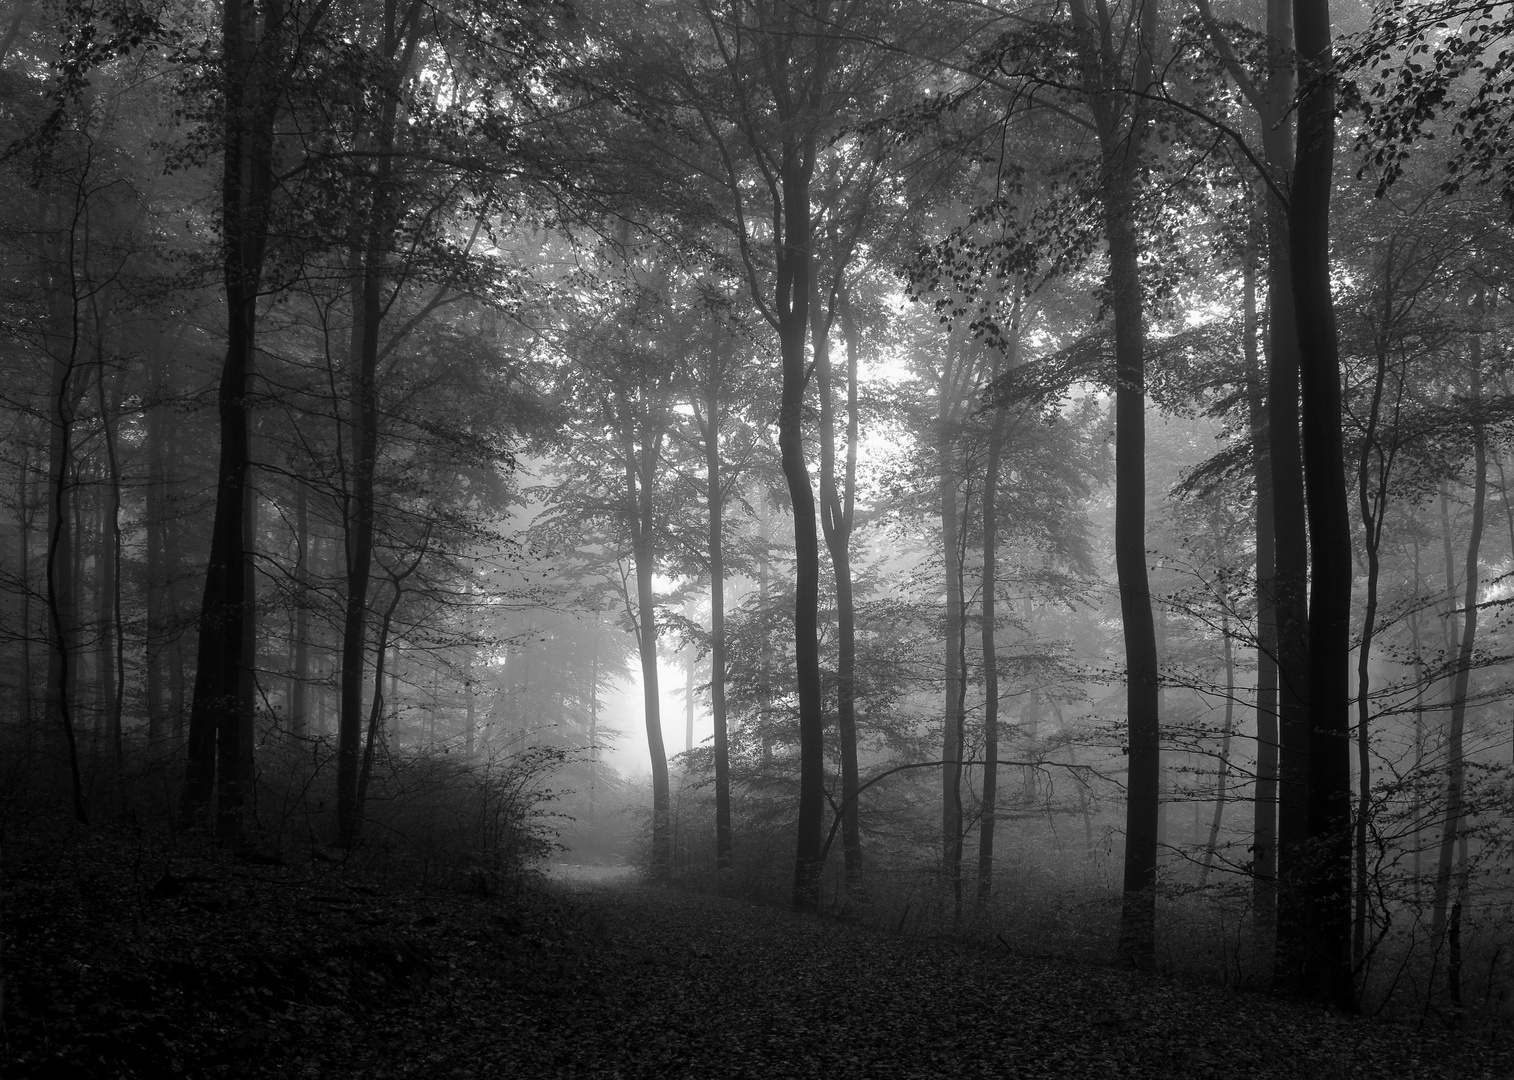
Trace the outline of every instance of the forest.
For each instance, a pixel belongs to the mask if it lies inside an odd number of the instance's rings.
[[[540,865],[634,865],[643,880],[916,936],[988,941],[1458,1031],[1497,1031],[1514,1018],[1514,386],[1514,74],[1514,11],[1489,0],[732,0],[11,0],[0,12],[0,816],[8,906],[29,912],[6,942],[8,1040],[79,1041],[82,1021],[41,1003],[95,992],[44,943],[48,907],[86,924],[116,903],[220,918],[284,875],[353,874],[352,895],[409,887],[519,902]],[[120,1046],[170,1045],[144,1012]]]

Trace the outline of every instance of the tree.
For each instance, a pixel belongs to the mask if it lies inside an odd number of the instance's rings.
[[[1289,247],[1300,351],[1303,453],[1310,546],[1308,721],[1308,768],[1310,864],[1303,889],[1309,946],[1301,966],[1304,986],[1345,1010],[1354,1011],[1357,999],[1350,964],[1351,809],[1348,677],[1352,570],[1352,546],[1345,481],[1339,351],[1331,284],[1330,227],[1335,105],[1332,34],[1328,0],[1294,0],[1296,48],[1302,72],[1294,171],[1289,190]]]

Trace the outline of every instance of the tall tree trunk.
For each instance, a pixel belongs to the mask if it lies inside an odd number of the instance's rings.
[[[380,328],[386,309],[383,299],[396,213],[393,189],[396,160],[399,89],[410,68],[415,49],[418,0],[410,0],[402,17],[398,0],[384,0],[381,55],[391,63],[390,83],[369,148],[375,162],[363,228],[365,239],[360,280],[354,292],[353,347],[349,410],[352,462],[346,519],[346,597],[343,623],[341,697],[338,727],[337,823],[339,844],[348,849],[358,842],[363,812],[358,780],[363,721],[364,665],[367,645],[368,593],[372,570],[376,512],[374,488],[378,454],[378,399],[377,376]]]
[[[1226,597],[1222,611],[1222,648],[1226,685],[1222,739],[1216,782],[1215,806],[1209,828],[1199,880],[1199,888],[1205,888],[1217,850],[1223,815],[1228,793],[1227,789],[1230,770],[1230,754],[1234,728],[1235,678],[1234,645],[1231,635],[1228,611],[1229,601]]]
[[[224,105],[226,118],[221,185],[223,220],[223,274],[227,300],[227,345],[218,391],[220,430],[217,494],[201,612],[187,762],[180,807],[186,823],[198,825],[216,792],[215,836],[227,845],[241,842],[248,776],[244,773],[243,749],[250,743],[253,708],[250,678],[244,677],[246,582],[243,521],[250,459],[250,410],[258,296],[264,262],[272,188],[271,159],[277,92],[271,57],[279,56],[284,14],[283,0],[263,0],[262,4],[223,0],[221,15],[225,62]]]
[[[1386,387],[1394,313],[1395,247],[1390,241],[1383,272],[1381,322],[1377,332],[1374,381],[1357,464],[1357,499],[1363,527],[1363,548],[1368,562],[1361,635],[1357,658],[1357,709],[1358,781],[1355,832],[1355,876],[1352,966],[1358,970],[1365,960],[1369,878],[1367,842],[1371,810],[1370,707],[1370,659],[1376,632],[1379,601],[1380,553],[1394,450],[1381,444],[1383,398]]]
[[[147,458],[144,531],[145,535],[145,687],[148,740],[154,746],[163,738],[165,726],[165,654],[167,643],[167,571],[165,554],[167,529],[166,496],[167,425],[163,400],[166,392],[163,357],[156,349],[148,363],[149,398],[145,410],[145,447]]]
[[[997,790],[999,695],[996,642],[997,538],[997,493],[1006,425],[1005,407],[996,405],[990,433],[982,499],[982,623],[981,632],[984,687],[984,741],[977,879],[977,896],[980,903],[988,900],[992,890]]]
[[[1446,737],[1446,811],[1440,839],[1432,912],[1431,935],[1438,948],[1447,928],[1447,907],[1449,903],[1457,842],[1464,842],[1465,790],[1464,730],[1471,668],[1473,664],[1478,620],[1479,553],[1485,518],[1487,479],[1486,437],[1482,423],[1475,418],[1481,406],[1481,339],[1475,332],[1472,338],[1471,407],[1474,413],[1473,428],[1474,471],[1471,522],[1466,556],[1463,619],[1454,675],[1449,722]]]
[[[847,360],[846,457],[838,483],[834,384],[827,322],[816,289],[811,298],[812,348],[820,402],[821,486],[821,524],[832,564],[836,602],[837,666],[837,733],[841,770],[841,825],[848,908],[858,900],[862,882],[862,854],[857,799],[859,779],[855,698],[856,647],[854,598],[850,551],[854,519],[858,413],[857,378],[860,344],[844,281],[839,287],[835,306],[841,317]]]
[[[122,473],[113,418],[121,406],[119,385],[114,395],[106,395],[103,361],[98,372],[98,402],[101,414],[102,437],[106,454],[107,483],[103,501],[99,554],[102,570],[99,587],[102,629],[100,669],[103,707],[106,714],[118,799],[125,796],[120,789],[124,772],[123,718],[125,691],[124,623],[122,607],[122,560],[123,540],[120,520]]]
[[[685,755],[691,755],[694,746],[695,688],[695,678],[698,654],[697,648],[691,646],[686,650],[685,677]],[[692,618],[692,603],[686,607],[686,615]]]
[[[775,743],[772,720],[772,676],[774,659],[771,638],[765,633],[760,646],[758,691],[759,699],[759,724],[761,744],[761,763],[765,772],[773,767],[773,751]],[[771,588],[770,583],[771,501],[764,490],[759,496],[758,517],[758,588],[759,610],[765,619],[771,603]]]
[[[397,575],[392,581],[391,598],[379,621],[375,656],[372,692],[366,732],[357,782],[355,803],[360,816],[365,812],[367,789],[371,781],[376,748],[383,738],[385,698],[383,685],[393,616],[402,597],[401,579]]]
[[[598,636],[599,626],[594,627],[594,648],[591,669],[589,711],[589,764],[590,779],[587,800],[587,824],[591,834],[596,828],[596,800],[599,756],[598,733],[599,700],[598,693],[600,662],[600,644]],[[470,692],[469,703],[470,722],[473,715],[473,698]]]
[[[815,166],[816,142],[812,135],[804,137],[785,136],[779,179],[782,209],[782,237],[777,239],[776,307],[782,367],[782,393],[778,424],[782,471],[788,487],[794,522],[795,556],[795,677],[799,710],[800,784],[792,902],[797,908],[818,908],[825,790],[824,725],[818,634],[819,576],[819,540],[814,494],[811,487],[803,436],[803,404],[807,379],[806,349],[812,269],[812,232],[810,185]]]
[[[942,879],[960,897],[963,824],[961,797],[965,692],[963,587],[960,473],[957,448],[958,430],[968,386],[973,376],[969,331],[957,324],[949,335],[937,390],[936,455],[941,552],[945,592],[943,647],[942,815]]]
[[[1275,192],[1292,184],[1294,164],[1294,124],[1293,11],[1290,0],[1267,0],[1269,73],[1262,119],[1265,155],[1272,177],[1267,204],[1268,298],[1269,316],[1267,418],[1274,557],[1269,576],[1272,584],[1277,682],[1278,756],[1275,927],[1278,972],[1290,983],[1296,983],[1305,945],[1298,868],[1309,833],[1307,795],[1309,732],[1306,714],[1308,681],[1308,549],[1299,420],[1299,336],[1290,253],[1288,209]]]
[[[1085,0],[1072,0],[1071,11],[1080,39],[1082,81],[1100,148],[1102,178],[1100,192],[1108,252],[1107,295],[1114,326],[1116,379],[1115,396],[1116,440],[1115,553],[1125,651],[1128,736],[1126,822],[1119,951],[1122,962],[1142,969],[1154,964],[1156,887],[1161,771],[1159,686],[1156,641],[1145,552],[1145,330],[1140,278],[1140,247],[1136,219],[1142,158],[1149,122],[1144,101],[1153,81],[1152,62],[1160,12],[1155,0],[1131,12],[1132,25],[1123,32],[1114,26],[1111,10],[1100,4],[1095,18]],[[1131,41],[1136,51],[1128,75],[1116,41]]]
[[[46,551],[45,594],[50,630],[44,708],[48,726],[62,732],[75,818],[82,824],[88,820],[79,761],[74,704],[72,694],[78,626],[77,531],[73,525],[78,499],[74,474],[73,428],[79,391],[76,386],[81,343],[80,290],[74,245],[78,228],[77,220],[67,232],[68,240],[57,269],[51,270],[52,321],[62,344],[52,354],[49,411],[50,428],[48,468],[48,543]]]
[[[463,686],[465,698],[464,756],[471,761],[476,751],[476,732],[477,724],[475,684],[476,648],[471,645],[468,649],[468,658],[464,674]],[[592,748],[595,718],[594,714],[597,704],[591,684],[591,715],[590,726],[591,730],[590,743]],[[591,679],[597,682],[598,656],[597,643]],[[592,776],[591,778],[591,820],[592,824]]]
[[[295,486],[295,586],[292,654],[292,672],[289,689],[289,722],[291,737],[303,741],[308,731],[310,664],[310,572],[311,550],[308,514],[308,493],[305,483],[297,480]]]
[[[22,723],[24,746],[29,757],[34,744],[35,726],[32,667],[32,646],[34,637],[30,541],[33,522],[32,487],[28,477],[33,467],[30,446],[23,443],[22,455],[17,474],[18,540],[17,557],[22,584],[21,593],[21,632],[18,636],[20,663],[18,674],[18,691],[17,714]]]
[[[636,610],[634,619],[642,677],[645,722],[653,781],[652,870],[655,877],[665,877],[672,872],[671,802],[669,770],[661,723],[657,640],[656,597],[653,580],[656,562],[655,483],[659,465],[662,428],[644,421],[640,426],[643,438],[639,462],[633,440],[631,418],[626,416],[622,433],[626,496],[636,582]]]
[[[716,868],[723,876],[731,869],[732,839],[729,744],[725,678],[726,674],[725,607],[724,587],[725,575],[723,510],[725,497],[720,441],[720,385],[725,356],[712,348],[707,375],[701,422],[705,453],[707,509],[711,586],[711,704],[715,766]]]
[[[1300,351],[1303,453],[1310,546],[1310,580],[1308,646],[1308,829],[1312,856],[1306,888],[1307,953],[1303,967],[1305,987],[1344,1010],[1355,1010],[1356,999],[1350,963],[1351,807],[1349,677],[1352,552],[1343,455],[1339,353],[1330,276],[1330,201],[1333,168],[1335,98],[1329,0],[1294,0],[1296,48],[1304,78],[1299,102],[1294,176],[1290,191],[1289,238]]]
[[[1251,380],[1248,399],[1250,427],[1254,450],[1252,465],[1255,490],[1257,611],[1256,775],[1253,812],[1252,875],[1253,920],[1258,954],[1270,965],[1277,914],[1278,760],[1278,638],[1275,578],[1275,522],[1266,384],[1269,376],[1258,360],[1257,342],[1258,328],[1254,263],[1248,255],[1245,266],[1245,347]]]

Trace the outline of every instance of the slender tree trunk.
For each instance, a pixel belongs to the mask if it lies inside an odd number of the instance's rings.
[[[995,837],[999,740],[998,720],[999,700],[996,642],[997,540],[997,492],[1006,425],[1005,408],[995,407],[989,440],[982,501],[982,658],[984,682],[984,741],[978,859],[977,894],[980,903],[991,896]]]
[[[222,0],[222,39],[225,58],[225,128],[221,190],[224,225],[223,263],[228,317],[227,346],[218,392],[220,435],[216,505],[201,611],[194,694],[190,712],[189,753],[181,801],[182,816],[189,825],[201,822],[214,788],[217,807],[214,833],[225,844],[241,842],[243,808],[250,776],[244,774],[243,748],[249,744],[253,712],[250,679],[243,676],[246,586],[243,518],[250,459],[250,407],[258,295],[264,261],[272,183],[270,166],[277,90],[269,59],[279,53],[283,19],[283,0],[265,0],[261,5]]]
[[[642,676],[645,722],[653,782],[652,869],[654,876],[665,877],[672,872],[671,802],[669,770],[660,717],[660,693],[658,681],[656,599],[653,581],[656,560],[655,481],[659,465],[662,427],[644,419],[639,426],[643,440],[639,462],[633,440],[634,422],[626,415],[622,432],[627,514],[630,523],[637,594],[635,622]]]
[[[986,903],[992,892],[992,886],[997,800],[1000,700],[996,651],[998,518],[997,498],[1007,423],[1005,406],[996,405],[989,433],[982,498],[981,642],[984,683],[984,740],[977,879],[977,900]],[[1023,301],[1017,290],[1013,302],[1009,343],[1010,354],[1002,365],[996,362],[992,366],[990,378],[997,378],[1005,368],[1016,366]]]
[[[1135,58],[1128,85],[1123,84],[1121,59],[1112,43],[1117,36],[1109,11],[1100,5],[1097,22],[1083,0],[1072,0],[1073,22],[1083,36],[1081,61],[1084,87],[1094,119],[1102,163],[1101,199],[1108,254],[1107,292],[1114,325],[1116,378],[1115,398],[1116,442],[1115,551],[1125,649],[1128,735],[1126,825],[1119,954],[1125,964],[1145,969],[1154,963],[1156,885],[1161,771],[1158,663],[1145,547],[1145,330],[1140,278],[1140,245],[1136,221],[1141,162],[1148,124],[1143,98],[1127,92],[1132,86],[1144,95],[1153,83],[1152,58],[1160,15],[1155,0],[1132,14]]]
[[[1308,815],[1312,856],[1306,891],[1307,950],[1303,982],[1312,992],[1347,1011],[1357,1008],[1350,962],[1351,808],[1349,677],[1352,551],[1343,457],[1340,370],[1329,253],[1335,100],[1329,0],[1294,0],[1295,39],[1304,82],[1299,102],[1294,178],[1290,191],[1289,240],[1300,348],[1303,451],[1310,544],[1310,574],[1307,715],[1309,728]]]
[[[819,539],[814,495],[810,482],[803,436],[803,407],[808,369],[806,350],[812,270],[812,231],[810,188],[816,157],[815,138],[785,138],[780,175],[783,233],[777,249],[777,307],[782,371],[782,395],[778,421],[782,470],[787,483],[794,520],[795,554],[795,675],[799,711],[800,781],[793,893],[793,906],[809,909],[818,908],[825,790],[824,726],[818,633],[819,575]]]
[[[723,511],[725,496],[720,447],[720,383],[725,357],[712,349],[703,405],[703,416],[711,590],[711,705],[715,764],[716,868],[723,876],[731,869],[732,841],[729,742],[726,695],[725,576]]]
[[[815,289],[811,301],[812,346],[820,403],[821,476],[821,524],[832,564],[836,601],[837,667],[837,733],[841,764],[841,823],[848,908],[858,900],[862,882],[862,854],[857,799],[859,781],[855,695],[856,644],[855,635],[855,608],[850,552],[854,518],[856,456],[858,436],[857,374],[860,346],[858,330],[851,315],[845,283],[841,284],[836,301],[847,354],[846,458],[838,484],[834,383],[827,321]]]
[[[1447,930],[1447,907],[1451,894],[1456,844],[1464,840],[1465,786],[1464,730],[1471,668],[1473,664],[1478,620],[1479,553],[1485,518],[1487,479],[1486,437],[1481,421],[1473,419],[1474,470],[1472,512],[1465,567],[1462,626],[1454,676],[1449,723],[1446,738],[1446,812],[1441,834],[1432,912],[1431,934],[1438,946]],[[1481,339],[1475,334],[1472,339],[1472,359],[1471,398],[1474,411],[1480,406]],[[1453,993],[1457,983],[1452,976]]]
[[[1377,334],[1374,382],[1357,464],[1357,493],[1367,570],[1361,637],[1357,657],[1357,715],[1358,781],[1355,832],[1355,876],[1352,966],[1358,970],[1365,960],[1369,877],[1367,843],[1371,810],[1370,705],[1370,659],[1376,632],[1379,601],[1380,553],[1393,452],[1381,444],[1381,418],[1387,375],[1394,304],[1394,248],[1390,243],[1382,280],[1382,321]]]
[[[1306,716],[1308,679],[1308,553],[1299,421],[1299,338],[1290,253],[1288,209],[1270,188],[1267,204],[1268,308],[1269,312],[1267,417],[1274,560],[1269,572],[1276,641],[1278,756],[1275,921],[1277,972],[1289,983],[1296,985],[1305,945],[1298,867],[1308,835],[1308,724]],[[1261,114],[1266,158],[1274,184],[1286,190],[1292,181],[1294,165],[1294,124],[1293,11],[1290,0],[1267,0],[1269,70],[1265,106]]]
[[[49,500],[45,595],[50,629],[50,643],[44,703],[48,726],[61,730],[76,821],[88,823],[79,758],[72,692],[78,619],[76,558],[77,532],[73,524],[78,498],[74,476],[73,428],[78,394],[76,387],[81,333],[76,257],[73,246],[79,227],[76,220],[68,231],[68,244],[62,257],[67,283],[55,281],[51,290],[54,301],[53,321],[63,343],[54,353],[51,364],[49,457],[48,462]]]
[[[596,826],[596,802],[599,754],[598,738],[600,647],[598,635],[599,626],[594,627],[595,632],[593,658],[591,668],[589,710],[589,753],[590,779],[587,800],[587,824],[592,836]],[[470,691],[469,702],[470,723],[473,716],[473,698]],[[470,749],[472,743],[470,734]]]
[[[1230,630],[1228,611],[1222,615],[1222,644],[1226,686],[1221,748],[1217,772],[1215,806],[1209,829],[1199,880],[1200,889],[1206,886],[1217,850],[1223,814],[1227,798],[1231,747],[1234,728],[1235,677],[1234,648]]]
[[[686,650],[685,679],[685,755],[691,755],[694,745],[694,719],[695,677],[697,662],[697,648],[691,647]],[[686,616],[692,612],[692,604],[686,608]]]
[[[392,582],[393,587],[391,599],[380,619],[375,654],[372,694],[367,722],[367,729],[356,787],[356,805],[359,816],[358,833],[361,826],[361,816],[365,811],[367,792],[371,779],[376,748],[383,736],[385,700],[383,681],[385,676],[386,659],[393,616],[402,597],[401,580],[397,577]]]
[[[765,773],[773,767],[774,738],[772,720],[772,688],[773,652],[771,638],[764,633],[759,656],[759,724],[761,743],[761,762]],[[765,619],[771,603],[770,567],[771,519],[771,502],[764,491],[759,497],[758,520],[758,587],[759,609]]]
[[[107,470],[107,485],[102,508],[100,605],[103,625],[101,659],[102,700],[106,713],[118,798],[125,796],[121,788],[124,770],[123,719],[125,692],[124,622],[122,607],[122,560],[123,540],[120,519],[122,473],[113,418],[120,408],[119,388],[112,401],[106,394],[103,363],[99,372],[98,395]]]
[[[957,448],[958,430],[967,387],[972,376],[968,335],[962,327],[954,327],[948,341],[938,389],[936,448],[942,560],[945,590],[943,649],[942,824],[942,877],[960,897],[963,824],[961,795],[965,690],[962,638],[964,633],[962,543],[959,502],[961,498]]]
[[[289,722],[291,737],[303,741],[308,731],[310,664],[310,569],[311,551],[308,515],[308,492],[305,484],[297,480],[295,486],[295,581],[292,670],[289,691]]]
[[[165,556],[167,522],[166,505],[166,410],[162,400],[166,392],[163,358],[155,351],[149,363],[149,398],[145,411],[145,447],[147,455],[147,479],[144,520],[146,575],[144,594],[145,610],[145,685],[148,740],[155,747],[165,734],[165,671],[167,587],[168,575]]]
[[[338,721],[338,842],[346,849],[358,843],[363,811],[358,782],[368,610],[376,512],[374,487],[378,455],[378,367],[380,326],[386,310],[382,295],[388,276],[388,260],[397,209],[393,204],[398,114],[398,90],[415,53],[417,4],[412,0],[402,19],[398,0],[384,0],[381,54],[392,63],[391,82],[369,147],[376,163],[369,193],[360,281],[354,293],[353,349],[349,412],[352,460],[346,521],[347,591],[343,623],[341,704]]]
[[[24,744],[29,757],[34,744],[35,726],[32,667],[33,625],[31,559],[30,541],[33,522],[32,491],[29,475],[33,467],[30,449],[24,444],[17,476],[18,536],[18,565],[21,577],[21,632],[18,636],[20,663],[18,674],[18,715],[22,723]]]
[[[1266,384],[1269,376],[1258,361],[1257,342],[1258,329],[1254,264],[1248,256],[1245,277],[1245,345],[1251,379],[1248,406],[1253,447],[1253,480],[1255,484],[1257,611],[1256,779],[1254,792],[1252,862],[1252,896],[1255,937],[1264,964],[1271,963],[1277,914],[1278,758],[1278,639],[1275,579],[1275,522]]]

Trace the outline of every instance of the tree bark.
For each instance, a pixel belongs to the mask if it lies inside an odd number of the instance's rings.
[[[1478,620],[1479,553],[1485,519],[1487,480],[1486,436],[1481,421],[1473,418],[1474,477],[1470,527],[1465,566],[1462,625],[1453,684],[1449,722],[1446,735],[1446,811],[1440,839],[1432,909],[1431,935],[1438,948],[1447,929],[1447,909],[1450,899],[1457,842],[1464,843],[1465,789],[1464,731],[1471,668],[1473,664]],[[1481,375],[1481,339],[1475,332],[1472,338],[1471,406],[1475,418],[1480,405]],[[1454,993],[1457,987],[1454,974],[1449,981]],[[1465,857],[1461,874],[1465,878]],[[1458,891],[1465,892],[1464,881]]]
[[[795,553],[795,676],[799,709],[800,781],[794,878],[792,900],[795,907],[817,909],[825,797],[824,724],[818,636],[819,571],[819,539],[814,494],[811,488],[803,436],[803,403],[807,379],[806,349],[813,244],[809,185],[815,168],[816,142],[813,135],[798,137],[785,135],[779,177],[782,196],[782,234],[777,243],[776,306],[782,368],[782,392],[778,424],[782,470],[787,484],[794,521]]]
[[[992,891],[997,791],[999,693],[996,644],[997,539],[997,493],[1006,425],[1005,407],[996,405],[990,433],[982,499],[982,623],[981,632],[984,687],[984,742],[977,878],[977,898],[980,903],[987,901]]]
[[[862,887],[862,853],[856,794],[859,781],[855,695],[856,650],[854,601],[850,548],[854,519],[858,413],[857,378],[860,342],[843,281],[836,297],[836,308],[841,317],[847,360],[846,458],[838,484],[835,402],[828,324],[816,290],[811,300],[812,347],[820,404],[820,433],[821,447],[820,498],[822,531],[831,558],[836,602],[837,666],[837,735],[841,769],[843,855],[848,907],[857,901]]]
[[[377,376],[380,328],[386,310],[382,294],[389,275],[388,261],[398,207],[394,205],[399,89],[410,68],[416,45],[418,0],[410,0],[402,17],[398,0],[384,0],[381,55],[393,65],[390,84],[368,147],[376,163],[369,186],[360,276],[354,295],[352,375],[348,410],[352,460],[346,515],[346,590],[342,644],[341,702],[338,723],[337,825],[339,845],[349,849],[358,843],[362,818],[358,779],[363,723],[364,668],[367,644],[368,592],[371,579],[376,515],[375,492],[378,452],[378,399]]]
[[[665,877],[672,871],[671,804],[669,771],[660,715],[660,697],[657,656],[656,598],[653,581],[656,559],[655,484],[663,435],[662,426],[644,418],[638,426],[630,418],[631,403],[627,400],[622,418],[622,447],[626,494],[626,511],[630,527],[636,584],[637,608],[634,619],[642,677],[645,722],[653,781],[652,870],[654,877]],[[639,459],[636,450],[633,429],[639,429],[642,441]]]
[[[1335,101],[1330,13],[1327,0],[1293,0],[1297,53],[1304,76],[1299,103],[1294,178],[1290,189],[1289,240],[1299,338],[1306,505],[1310,540],[1310,579],[1308,645],[1308,809],[1310,856],[1305,892],[1308,948],[1303,966],[1304,986],[1345,1011],[1357,1008],[1350,962],[1351,798],[1348,664],[1349,660],[1352,552],[1343,455],[1339,353],[1330,275],[1330,200],[1333,170]]]
[[[1275,577],[1275,522],[1266,384],[1269,372],[1258,362],[1255,272],[1248,256],[1245,279],[1245,345],[1251,379],[1248,407],[1253,447],[1253,481],[1255,486],[1257,611],[1256,779],[1254,793],[1252,861],[1252,897],[1257,954],[1269,965],[1274,945],[1277,909],[1278,762],[1278,640]]]
[[[289,698],[289,720],[291,737],[303,741],[308,731],[310,664],[310,570],[311,551],[308,512],[308,494],[306,485],[297,479],[295,495],[295,541],[296,545],[294,574],[295,582],[292,670]]]
[[[201,610],[194,693],[190,713],[188,757],[180,809],[186,824],[198,825],[216,791],[215,835],[224,844],[241,842],[247,783],[241,751],[249,743],[253,714],[249,680],[243,674],[246,592],[244,537],[245,490],[250,464],[250,405],[259,289],[264,263],[272,187],[271,156],[277,93],[270,57],[278,56],[284,11],[283,0],[266,0],[261,4],[223,0],[221,16],[225,75],[225,113],[221,198],[223,217],[223,276],[227,299],[227,346],[217,393],[220,432],[217,495]]]
[[[147,479],[144,522],[146,564],[144,649],[147,728],[149,742],[156,745],[165,734],[165,653],[167,646],[167,599],[166,532],[169,527],[166,510],[167,428],[163,398],[165,391],[164,359],[155,351],[148,368],[149,396],[145,411],[145,448],[147,456]]]
[[[729,745],[725,678],[726,668],[724,510],[725,495],[720,446],[720,388],[726,357],[712,344],[704,389],[703,416],[699,417],[704,441],[710,577],[711,703],[715,775],[716,867],[723,879],[731,868],[732,835]]]

